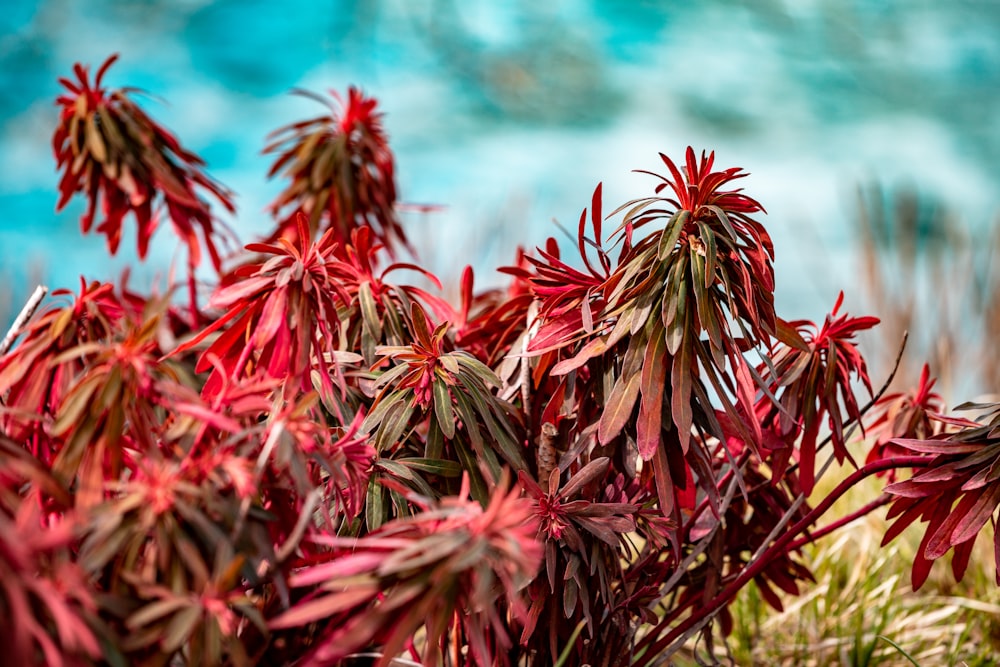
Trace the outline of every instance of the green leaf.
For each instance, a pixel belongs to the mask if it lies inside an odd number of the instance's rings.
[[[441,459],[410,457],[396,459],[396,462],[419,471],[444,477],[457,477],[461,475],[462,470],[462,466],[453,461]]]
[[[384,506],[385,490],[378,481],[378,475],[372,475],[369,481],[366,497],[365,510],[365,514],[366,522],[369,532],[374,532],[383,524],[385,517],[385,510]]]
[[[575,628],[567,641],[556,662],[554,667],[564,667],[573,649],[582,630],[587,624],[587,620],[581,620]]]
[[[439,378],[435,378],[432,384],[435,416],[442,433],[449,440],[455,437],[455,419],[450,392],[446,382]]]
[[[387,395],[383,394],[377,400],[373,408],[364,419],[359,429],[361,433],[369,434],[382,423],[390,409],[392,409],[399,402],[408,400],[409,389],[399,389]],[[396,368],[406,369],[405,364]]]
[[[97,571],[101,569],[113,558],[121,552],[130,534],[129,528],[120,526],[121,516],[118,515],[116,523],[117,527],[108,535],[106,530],[102,530],[100,535],[90,534],[84,543],[79,559],[80,564],[88,571]]]
[[[129,629],[134,630],[150,624],[187,606],[190,604],[190,600],[182,597],[172,597],[165,599],[160,599],[144,606],[130,616],[126,621],[126,625]]]
[[[714,213],[726,231],[730,239],[731,239],[735,242],[740,238],[730,221],[728,216],[722,207],[712,205],[704,207]]]
[[[378,461],[377,466],[390,474],[406,481],[422,495],[429,498],[434,498],[439,494],[421,477],[408,467],[396,461],[383,458]],[[404,499],[403,506],[406,504]]]
[[[430,420],[428,424],[428,432],[425,441],[425,445],[424,454],[427,459],[434,460],[441,460],[444,454],[444,436],[436,420]]]
[[[673,253],[685,225],[691,213],[686,210],[682,210],[675,213],[669,220],[661,236],[658,246],[657,256],[660,261],[664,261]]]
[[[454,448],[461,464],[465,471],[469,474],[470,484],[470,492],[473,498],[485,507],[488,505],[490,498],[490,493],[480,471],[477,461],[463,440],[459,438],[453,441]]]
[[[51,431],[54,436],[63,436],[72,429],[79,428],[84,414],[92,404],[91,399],[100,381],[100,376],[93,375],[77,386],[70,396],[63,401]]]
[[[704,286],[707,290],[714,284],[716,275],[717,248],[714,234],[707,224],[703,222],[698,223],[701,239],[705,247],[705,261]]]
[[[362,318],[363,327],[375,342],[381,340],[382,334],[382,324],[378,314],[375,301],[369,281],[363,281],[358,290],[358,297]]]
[[[674,318],[665,322],[667,350],[671,355],[675,355],[686,335],[688,324],[688,286],[686,277],[683,273],[684,269],[679,269],[679,278],[674,286],[668,285],[668,293],[675,293],[677,298]],[[681,259],[685,264],[687,260]]]
[[[378,375],[374,385],[375,390],[392,385],[402,377],[408,373],[410,369],[408,364],[401,363]],[[375,354],[386,354],[386,347],[380,346],[375,348]],[[411,348],[402,348],[402,351],[410,352]],[[401,393],[406,390],[396,390],[396,393]]]
[[[171,653],[180,649],[194,631],[202,617],[202,608],[192,605],[178,612],[167,625],[164,632],[162,647],[164,652]]]
[[[457,408],[475,451],[491,477],[488,481],[493,485],[500,479],[501,467],[492,448],[486,446],[474,411],[468,400],[467,396],[460,392],[455,394]]]
[[[469,370],[485,384],[489,386],[500,386],[502,383],[493,371],[487,366],[466,352],[451,353],[457,360],[459,364]]]
[[[408,430],[410,418],[415,409],[406,401],[399,401],[392,406],[385,416],[376,434],[375,445],[376,450],[380,453],[387,450],[393,449],[405,439],[404,434]]]
[[[502,456],[516,469],[521,470],[527,468],[521,449],[511,428],[509,418],[499,400],[491,394],[483,387],[477,387],[473,382],[466,386],[466,396],[470,399],[483,424],[499,448]]]

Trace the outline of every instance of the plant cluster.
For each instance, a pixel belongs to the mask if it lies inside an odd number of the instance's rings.
[[[508,289],[476,292],[471,268],[462,275],[459,304],[397,279],[397,271],[415,271],[441,289],[432,274],[395,258],[407,246],[397,209],[393,160],[374,100],[355,89],[326,115],[286,127],[267,150],[279,154],[271,172],[290,179],[274,204],[275,232],[223,261],[216,247],[217,220],[202,192],[232,210],[229,193],[201,172],[201,161],[137,107],[128,89],[109,91],[100,86],[112,57],[90,85],[84,66],[66,86],[53,146],[62,175],[60,207],[80,192],[88,203],[81,225],[88,232],[99,209],[112,253],[129,216],[138,224],[140,256],[163,216],[188,248],[192,272],[204,248],[221,276],[202,312],[192,273],[187,313],[167,295],[145,295],[126,285],[86,281],[21,327],[17,344],[0,358],[0,629],[14,664],[336,665],[367,654],[383,665],[658,665],[698,637],[705,656],[734,629],[730,603],[752,582],[766,602],[780,609],[779,591],[796,594],[814,578],[799,553],[803,546],[847,521],[816,526],[835,500],[868,476],[914,469],[848,520],[892,501],[890,539],[917,519],[929,524],[914,566],[914,586],[922,584],[932,561],[954,550],[953,573],[962,577],[974,542],[1000,503],[1000,407],[989,406],[989,423],[946,417],[926,375],[916,393],[876,396],[854,337],[878,321],[841,313],[843,294],[821,325],[781,320],[774,310],[773,243],[756,216],[764,207],[732,185],[746,173],[715,168],[714,156],[689,150],[680,166],[666,156],[653,193],[604,216],[600,185],[579,221],[573,262],[554,240],[502,269],[511,279]],[[829,493],[811,501],[827,444],[832,458],[857,468]],[[859,468],[846,445],[864,418],[876,437],[874,453]]]

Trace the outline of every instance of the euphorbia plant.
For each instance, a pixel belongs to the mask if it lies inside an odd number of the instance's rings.
[[[77,64],[73,69],[77,80],[59,79],[68,92],[57,99],[61,117],[52,140],[58,167],[63,170],[56,209],[62,209],[77,192],[83,192],[88,206],[81,220],[82,231],[88,234],[98,214],[103,218],[96,229],[107,236],[109,252],[114,256],[119,246],[125,217],[131,212],[138,225],[138,254],[141,259],[147,254],[150,240],[164,212],[188,251],[189,287],[192,311],[197,314],[194,271],[200,264],[203,244],[216,271],[221,269],[221,255],[218,248],[219,226],[203,193],[217,200],[229,212],[236,211],[230,193],[200,170],[204,163],[198,156],[183,148],[172,134],[150,118],[133,100],[134,89],[107,90],[102,85],[104,75],[118,57],[116,53],[102,64],[91,83],[87,68]]]
[[[476,294],[471,268],[463,272],[457,307],[429,290],[389,281],[399,268],[428,273],[413,263],[386,263],[406,242],[395,214],[394,163],[373,100],[352,88],[341,112],[289,126],[269,149],[282,152],[273,170],[292,179],[273,207],[276,228],[266,243],[250,243],[221,278],[197,327],[191,328],[169,300],[92,282],[65,308],[48,307],[24,327],[19,344],[0,358],[0,526],[0,623],[22,663],[248,664],[333,665],[364,653],[386,666],[396,657],[426,665],[656,665],[700,634],[709,648],[733,627],[728,607],[741,587],[757,585],[768,604],[782,606],[775,589],[797,595],[812,578],[798,550],[847,521],[817,525],[834,501],[871,474],[917,470],[847,518],[856,518],[895,498],[889,539],[918,518],[930,523],[913,575],[918,586],[932,561],[954,547],[958,577],[1000,497],[993,464],[997,425],[943,417],[926,373],[917,392],[876,399],[854,336],[878,321],[839,314],[843,294],[822,325],[783,321],[774,310],[773,244],[758,218],[764,207],[734,187],[741,169],[715,170],[715,155],[688,151],[681,167],[667,157],[653,196],[626,203],[608,239],[600,185],[579,220],[576,264],[564,259],[554,239],[501,270],[514,277],[509,289]],[[229,201],[195,166],[201,164],[124,95],[100,88],[106,64],[91,87],[81,66],[66,98],[56,142],[64,199],[82,186],[93,203],[103,197],[112,252],[124,213],[136,212],[143,254],[158,196],[197,258],[190,231],[198,223],[215,262],[210,212],[188,201],[197,185]],[[826,469],[816,458],[832,442],[832,458],[854,464],[846,443],[872,406],[873,454],[824,496],[808,498]],[[114,144],[122,126],[133,139]],[[854,395],[858,379],[871,400]]]

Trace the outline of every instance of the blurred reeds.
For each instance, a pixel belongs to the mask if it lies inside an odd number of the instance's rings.
[[[950,406],[1000,390],[1000,358],[994,344],[1000,331],[1000,268],[994,256],[1000,248],[1000,226],[986,221],[964,221],[961,211],[950,210],[930,195],[905,186],[890,192],[876,185],[859,188],[855,230],[863,291],[868,301],[868,310],[883,320],[877,330],[880,340],[869,336],[865,343],[873,345],[867,350],[874,377],[887,374],[904,331],[909,331],[909,343],[893,386],[904,391],[915,384],[924,361],[930,365],[931,374],[939,378],[937,388]]]

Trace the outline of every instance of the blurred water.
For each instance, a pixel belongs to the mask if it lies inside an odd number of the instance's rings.
[[[0,273],[14,297],[27,294],[30,267],[40,265],[51,286],[75,286],[79,275],[109,279],[133,261],[128,237],[121,256],[108,261],[102,236],[79,237],[79,205],[54,215],[56,177],[49,142],[55,117],[56,80],[78,60],[96,66],[114,51],[123,54],[106,79],[111,86],[138,85],[168,102],[144,101],[144,107],[207,159],[212,174],[239,194],[239,212],[232,224],[245,242],[269,227],[263,209],[281,186],[263,178],[270,161],[259,154],[267,131],[316,111],[314,103],[285,94],[292,87],[344,90],[352,82],[380,98],[397,158],[401,197],[407,202],[444,204],[446,209],[429,215],[407,214],[422,257],[442,277],[455,276],[465,262],[475,262],[484,283],[498,283],[489,270],[511,258],[518,243],[530,247],[559,232],[551,219],[573,224],[598,181],[604,181],[606,209],[651,192],[652,180],[629,170],[661,168],[657,151],[680,157],[686,145],[716,150],[720,166],[741,166],[753,173],[743,184],[769,211],[766,222],[776,242],[779,309],[787,317],[822,317],[842,287],[850,295],[858,288],[853,258],[853,189],[867,181],[912,185],[954,207],[972,225],[989,226],[1000,201],[995,175],[1000,164],[1000,2],[896,0],[772,0],[683,3],[599,0],[532,2],[364,0],[169,0],[138,2],[123,0],[5,0],[0,23]],[[181,257],[169,232],[161,229],[152,259],[135,273],[146,281]]]

